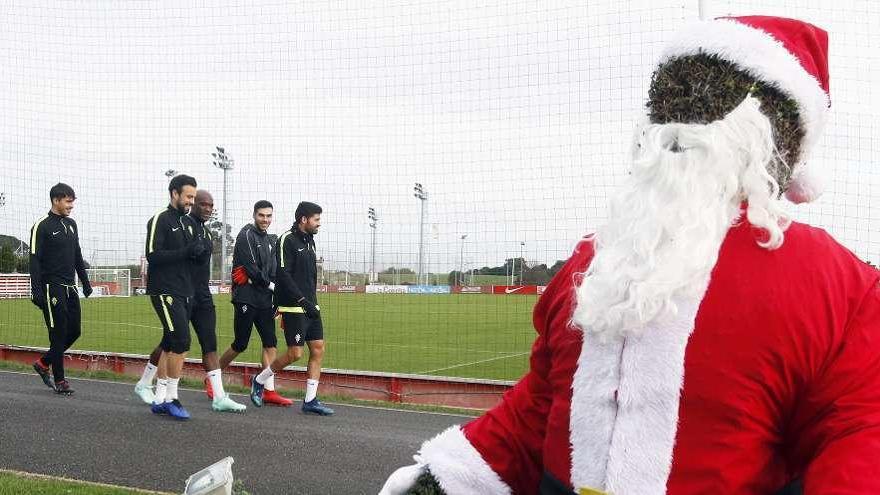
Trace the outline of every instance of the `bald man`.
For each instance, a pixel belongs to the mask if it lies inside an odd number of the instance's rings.
[[[213,250],[213,242],[211,234],[205,224],[213,214],[214,206],[212,195],[204,190],[198,190],[192,207],[186,218],[195,238],[206,245],[204,254],[190,261],[190,268],[194,291],[190,321],[198,339],[203,354],[203,366],[206,372],[206,387],[214,393],[208,396],[212,399],[212,410],[220,412],[243,412],[247,406],[233,401],[224,390],[217,351],[216,326],[216,311],[209,288],[211,254]],[[161,344],[150,354],[150,360],[135,388],[135,392],[146,404],[153,404],[163,392],[163,367],[165,363]],[[158,374],[159,378],[155,395],[151,387],[153,379]]]

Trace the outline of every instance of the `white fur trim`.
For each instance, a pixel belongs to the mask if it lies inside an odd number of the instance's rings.
[[[625,346],[621,368],[621,380],[618,395],[618,418],[610,451],[606,485],[609,492],[617,495],[656,494],[664,493],[671,468],[679,415],[680,394],[683,384],[685,351],[694,323],[699,303],[678,301],[678,316],[673,320],[650,329],[640,336],[628,339]]]
[[[603,343],[595,333],[585,331],[583,335],[583,344],[573,380],[573,392],[570,416],[570,437],[572,448],[572,459],[571,480],[576,489],[586,487],[603,489],[605,484],[609,447],[611,443],[617,412],[615,396],[620,380],[620,362],[623,350],[623,343],[619,340]]]
[[[673,58],[701,53],[713,54],[738,66],[760,80],[773,84],[795,100],[799,106],[801,122],[805,132],[800,155],[793,166],[803,163],[809,152],[818,141],[827,118],[829,103],[829,97],[814,76],[808,73],[793,54],[787,50],[783,44],[764,31],[730,19],[719,19],[695,23],[679,31],[665,49],[660,60],[661,64]]]
[[[418,457],[418,461],[426,465],[448,495],[470,494],[501,495],[507,495],[511,493],[510,489],[484,460],[480,454],[466,438],[458,425],[454,425],[423,444]]]
[[[791,181],[785,192],[786,198],[796,204],[802,203],[811,202],[820,197],[824,190],[824,178],[811,166],[804,164],[795,170]]]
[[[641,335],[602,345],[590,332],[584,332],[584,342],[574,379],[571,409],[572,483],[576,489],[587,487],[620,495],[665,494],[667,480],[671,469],[673,448],[677,430],[680,394],[683,384],[685,351],[693,327],[700,301],[677,300],[678,314],[668,321],[650,324]]]

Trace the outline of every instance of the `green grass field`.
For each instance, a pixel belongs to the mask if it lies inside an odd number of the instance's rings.
[[[457,295],[323,294],[319,296],[324,322],[327,349],[324,368],[409,373],[437,376],[515,380],[527,369],[528,354],[535,335],[531,323],[531,313],[537,296]],[[83,333],[73,349],[139,354],[148,354],[161,338],[161,327],[147,297],[125,298],[96,298],[83,301]],[[0,343],[30,346],[47,346],[48,342],[41,314],[27,299],[0,300]],[[214,301],[218,311],[218,347],[221,353],[232,341],[232,307],[227,296],[217,296]],[[249,362],[259,362],[259,337],[254,330],[249,349],[237,360]],[[201,354],[194,335],[191,358]],[[278,328],[279,346],[283,349],[283,335]]]
[[[39,476],[22,473],[4,471],[0,470],[0,495],[40,494],[45,495],[126,495],[158,493],[97,484]]]

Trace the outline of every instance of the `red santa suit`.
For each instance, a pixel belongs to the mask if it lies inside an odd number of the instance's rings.
[[[680,301],[677,317],[653,326],[638,336],[606,344],[570,324],[577,283],[594,255],[591,239],[580,242],[570,260],[552,281],[533,312],[538,336],[532,348],[529,371],[504,397],[502,402],[477,420],[446,431],[422,445],[421,458],[448,493],[538,493],[542,476],[578,491],[588,489],[619,495],[771,494],[795,478],[803,478],[805,494],[880,494],[880,476],[875,470],[880,455],[880,275],[821,230],[793,222],[780,249],[770,251],[756,245],[753,227],[744,221],[728,231],[704,295],[696,302]]]

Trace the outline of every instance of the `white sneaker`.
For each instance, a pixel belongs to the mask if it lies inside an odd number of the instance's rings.
[[[136,395],[146,404],[152,404],[155,400],[154,393],[151,386],[147,385],[142,385],[140,383],[136,384],[134,391]]]
[[[215,397],[212,401],[212,410],[219,412],[242,412],[246,410],[246,406],[236,402],[227,396],[222,397]]]

